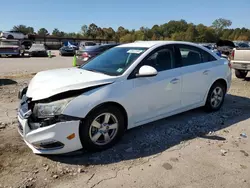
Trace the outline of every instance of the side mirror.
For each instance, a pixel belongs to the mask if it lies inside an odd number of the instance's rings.
[[[157,75],[158,74],[157,70],[153,67],[151,66],[145,65],[143,66],[139,69],[139,73],[135,75],[137,76],[135,77],[152,77]]]

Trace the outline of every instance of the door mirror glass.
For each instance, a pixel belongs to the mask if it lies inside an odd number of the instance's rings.
[[[139,73],[135,75],[137,76],[135,77],[149,77],[156,76],[158,72],[157,71],[154,67],[146,65],[142,66],[139,70]]]

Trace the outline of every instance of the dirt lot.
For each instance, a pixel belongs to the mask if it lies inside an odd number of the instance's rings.
[[[68,57],[55,57],[51,59],[37,58],[0,58],[0,65],[0,172],[0,187],[73,187],[85,187],[89,188],[106,187],[130,187],[161,188],[165,187],[178,188],[192,188],[231,187],[250,188],[250,182],[250,125],[250,79],[244,80],[234,79],[229,93],[226,98],[224,107],[219,112],[207,114],[201,108],[145,125],[127,132],[120,143],[111,149],[98,153],[88,153],[84,151],[80,151],[70,154],[58,156],[41,156],[33,154],[30,149],[26,146],[17,132],[16,110],[18,105],[17,95],[18,89],[27,84],[35,72],[45,69],[70,66],[72,58]],[[245,133],[247,138],[240,136],[241,133]]]

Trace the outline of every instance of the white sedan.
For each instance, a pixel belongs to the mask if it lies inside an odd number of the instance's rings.
[[[28,38],[28,36],[23,34],[23,33],[16,31],[5,31],[6,32],[2,32],[0,35],[0,37],[8,39],[23,39]]]
[[[163,118],[202,106],[209,111],[215,111],[220,109],[223,103],[225,95],[231,85],[231,67],[229,62],[204,47],[192,43],[171,41],[140,41],[115,47],[94,58],[88,63],[79,68],[70,68],[50,70],[37,73],[26,88],[19,92],[21,103],[18,111],[19,131],[27,145],[37,154],[57,154],[71,152],[82,148],[96,151],[110,148],[120,139],[126,130]]]

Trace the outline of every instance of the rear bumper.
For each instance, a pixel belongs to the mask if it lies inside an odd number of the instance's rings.
[[[233,69],[244,70],[250,70],[250,60],[249,62],[247,61],[238,61],[232,60],[231,63],[231,65]]]
[[[250,70],[250,62],[248,63],[233,62],[231,62],[231,65],[233,69],[242,70]]]
[[[73,55],[71,56],[75,55],[75,54],[74,50],[73,52],[61,51],[60,50],[60,54],[63,55]]]
[[[83,58],[77,58],[77,61],[76,62],[77,66],[80,66],[88,62],[91,58],[87,58],[81,59]]]

